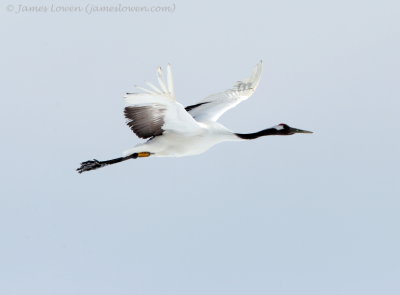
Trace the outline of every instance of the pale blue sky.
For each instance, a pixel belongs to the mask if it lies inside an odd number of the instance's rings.
[[[2,2],[0,15],[1,51],[0,61],[2,146],[0,200],[0,293],[10,295],[133,294],[137,295],[238,294],[400,294],[399,179],[399,133],[400,22],[398,1],[231,1],[191,3],[175,0],[175,13],[106,13],[89,15],[85,13],[15,13],[16,5],[35,2]],[[221,122],[236,132],[252,132],[283,122],[296,127],[314,131],[313,135],[263,138],[252,142],[222,144],[197,157],[135,160],[80,175],[74,171],[82,160],[117,158],[122,151],[140,142],[124,124],[122,95],[147,80],[155,80],[155,67],[172,63],[178,99],[187,106],[209,94],[226,89],[239,79],[245,78],[259,59],[264,59],[264,71],[261,83],[254,96],[222,117]],[[160,5],[162,1],[141,1],[130,4]],[[101,1],[109,6],[115,1]]]

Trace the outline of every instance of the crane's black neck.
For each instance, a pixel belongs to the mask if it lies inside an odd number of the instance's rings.
[[[251,139],[255,139],[263,136],[276,135],[280,135],[279,131],[277,129],[273,128],[267,128],[269,129],[265,129],[258,132],[252,133],[243,134],[239,133],[235,133],[236,135],[237,136],[242,139],[246,139],[250,140]]]

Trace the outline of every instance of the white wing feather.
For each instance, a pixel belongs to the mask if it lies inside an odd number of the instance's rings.
[[[262,60],[255,67],[251,76],[245,80],[236,82],[232,88],[220,93],[210,95],[202,100],[198,103],[199,105],[190,109],[189,113],[198,121],[217,121],[221,115],[241,102],[249,98],[255,91],[259,83],[261,75],[262,69]]]
[[[174,86],[172,71],[171,66],[169,63],[167,66],[167,83],[168,89],[171,95],[171,96],[175,97]]]
[[[147,84],[152,90],[136,86],[136,88],[142,91],[138,93],[130,93],[126,94],[125,98],[127,106],[162,106],[166,109],[164,117],[164,124],[162,127],[163,130],[172,132],[183,133],[188,135],[197,134],[202,130],[199,124],[194,119],[176,99],[174,91],[172,72],[170,65],[167,66],[167,81],[164,80],[163,72],[161,68],[157,68],[157,76],[160,88],[148,82]]]

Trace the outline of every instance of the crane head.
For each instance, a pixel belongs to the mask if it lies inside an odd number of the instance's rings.
[[[277,135],[292,135],[297,133],[301,133],[312,134],[313,132],[305,130],[303,130],[291,127],[284,123],[282,123],[273,127],[274,128],[277,130]]]

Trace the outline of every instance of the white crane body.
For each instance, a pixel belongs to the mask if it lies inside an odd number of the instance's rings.
[[[161,68],[157,69],[158,87],[151,83],[147,82],[148,88],[136,87],[141,91],[136,93],[128,93],[125,97],[127,105],[124,112],[128,125],[137,136],[148,140],[124,152],[124,156],[119,158],[106,161],[91,160],[81,163],[81,167],[76,170],[80,173],[130,159],[153,156],[158,157],[180,157],[200,154],[205,152],[215,145],[227,141],[242,141],[269,135],[291,135],[297,133],[313,133],[308,131],[292,128],[285,124],[281,124],[254,133],[244,134],[234,133],[217,121],[221,115],[241,102],[248,99],[255,91],[260,81],[262,69],[262,62],[260,61],[249,78],[236,82],[233,87],[225,91],[208,96],[196,104],[185,108],[176,100],[171,67],[167,65],[166,78]]]

